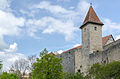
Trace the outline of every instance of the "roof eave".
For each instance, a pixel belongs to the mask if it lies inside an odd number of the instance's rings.
[[[81,29],[86,25],[89,23],[93,24],[97,24],[102,26],[105,25],[101,22],[98,23],[98,22],[87,21],[87,22],[80,26],[80,30]]]

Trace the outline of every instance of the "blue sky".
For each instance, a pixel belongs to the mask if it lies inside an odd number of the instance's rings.
[[[118,0],[117,0],[113,2],[113,0],[93,0],[44,0],[0,0],[0,58],[3,60],[3,64],[7,65],[9,67],[4,67],[5,70],[9,69],[10,64],[7,63],[13,63],[15,60],[26,57],[30,55],[35,55],[33,54],[39,55],[39,52],[45,48],[47,48],[49,52],[50,51],[57,52],[61,52],[68,49],[81,44],[81,31],[79,28],[81,25],[87,12],[91,2],[92,2],[93,7],[100,19],[105,25],[103,27],[103,36],[105,36],[111,34],[113,35],[115,39],[116,39],[120,38],[120,16],[119,18],[120,10],[119,12],[120,4],[119,6],[120,1]]]

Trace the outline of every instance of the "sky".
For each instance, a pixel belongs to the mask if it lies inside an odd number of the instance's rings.
[[[61,52],[73,47],[77,46],[81,44],[81,30],[78,28],[81,26],[87,12],[91,3],[98,16],[104,24],[102,31],[103,29],[103,36],[110,35],[111,33],[116,40],[120,38],[120,15],[119,17],[120,12],[119,7],[120,9],[120,4],[119,6],[120,1],[118,0],[117,0],[113,2],[113,0],[66,0],[0,0],[0,58],[3,62],[3,70],[7,71],[14,62],[14,61],[22,58],[26,58],[28,56],[35,55],[39,55],[40,51],[44,49],[45,47],[50,52],[56,52],[61,53]]]

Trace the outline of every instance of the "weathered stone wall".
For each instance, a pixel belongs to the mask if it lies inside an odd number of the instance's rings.
[[[94,64],[99,63],[104,64],[114,61],[120,61],[120,40],[116,40],[118,41],[111,42],[107,45],[104,46],[104,51],[95,51],[92,53],[90,53],[86,51],[82,52],[83,51],[82,48],[75,48],[66,52],[63,53],[57,56],[58,57],[62,57],[62,61],[63,61],[62,63],[63,67],[63,71],[69,73],[73,73],[78,72],[79,68],[81,71],[82,72],[86,72],[87,69]],[[88,53],[88,55],[84,55],[84,52]]]
[[[84,51],[88,50],[89,52],[90,48],[90,42],[89,38],[90,36],[88,24],[86,26],[85,25],[83,29],[82,27],[82,52],[83,50],[84,54],[89,54],[85,52]]]
[[[117,40],[104,46],[103,49],[106,50],[115,45],[119,43],[120,42],[120,38],[119,40]]]
[[[100,63],[104,64],[114,61],[120,61],[120,40],[118,40],[116,41],[111,43],[105,46],[104,47],[104,51],[102,52],[93,52],[93,53],[89,55],[89,61],[90,65],[97,64],[95,63]]]
[[[101,25],[91,24],[89,25],[90,29],[90,38],[89,36],[90,42],[90,51],[98,50],[102,51],[103,50],[102,45],[102,26]],[[96,31],[95,29],[96,26]]]
[[[103,50],[102,45],[102,26],[97,24],[87,24],[86,27],[85,25],[83,29],[82,27],[82,45],[83,49],[82,47],[83,53],[86,53],[87,55],[88,51],[90,51],[89,53],[91,53],[96,50],[98,50],[102,51]],[[89,50],[87,51],[85,50]]]
[[[93,54],[93,51],[99,50],[97,51],[103,51],[102,42],[102,26],[101,25],[89,23],[90,24],[85,25],[82,29],[82,63],[81,61],[82,66],[81,71],[83,72],[87,72],[87,69],[91,63],[89,59],[89,54]]]
[[[106,54],[102,52],[93,52],[93,53],[89,55],[89,64],[90,66],[97,63],[102,63],[103,59],[105,58]],[[104,57],[103,58],[103,56],[104,56]]]
[[[63,71],[69,73],[75,73],[75,50],[74,49],[69,51],[68,51],[61,54],[56,57],[62,57],[62,59]]]
[[[82,49],[81,48],[77,48],[75,51],[75,72],[77,72],[81,69],[82,65]]]
[[[105,48],[106,48],[104,52],[102,53],[106,53],[108,58],[107,57],[108,62],[116,61],[120,61],[120,39],[116,41],[107,45]]]

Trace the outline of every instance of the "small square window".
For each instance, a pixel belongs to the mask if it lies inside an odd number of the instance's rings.
[[[94,27],[94,30],[97,30],[97,27]]]

